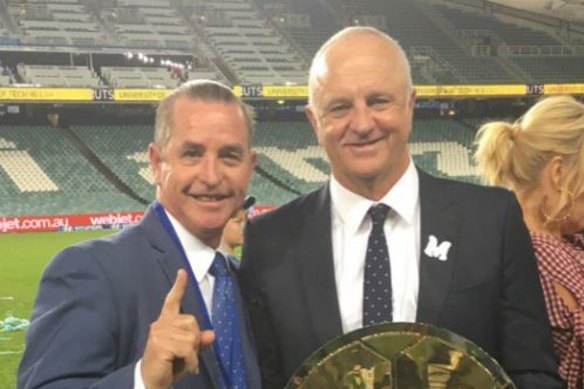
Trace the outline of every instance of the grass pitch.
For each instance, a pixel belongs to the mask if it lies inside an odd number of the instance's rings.
[[[78,232],[53,232],[10,234],[0,234],[0,321],[10,314],[18,318],[30,319],[30,316],[40,277],[44,268],[50,259],[60,250],[76,242],[107,235],[113,231],[80,231]],[[23,352],[25,331],[0,332],[0,389],[11,389],[16,388],[16,371]]]

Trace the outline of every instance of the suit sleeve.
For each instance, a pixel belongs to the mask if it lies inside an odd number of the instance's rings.
[[[118,388],[132,388],[135,363],[115,370],[118,343],[116,303],[111,285],[105,273],[88,250],[74,247],[67,249],[56,256],[47,268],[42,276],[31,320],[31,325],[27,333],[25,350],[19,368],[17,385],[19,389]]]
[[[253,222],[249,222],[246,226],[239,279],[243,298],[249,313],[257,350],[262,384],[262,389],[279,389],[285,386],[286,378],[283,369],[281,356],[270,313],[264,288],[261,281],[261,270],[257,263],[263,263],[271,255],[265,251],[266,244],[262,244],[262,237]]]
[[[563,388],[564,384],[557,374],[557,363],[553,349],[550,328],[538,275],[536,262],[529,234],[523,222],[521,210],[514,196],[509,204],[504,230],[502,283],[500,341],[501,357],[500,361],[519,389],[548,389]]]

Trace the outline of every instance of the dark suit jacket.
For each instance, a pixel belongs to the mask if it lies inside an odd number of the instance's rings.
[[[557,388],[563,386],[557,375],[548,322],[529,235],[523,223],[520,208],[514,196],[508,191],[434,178],[420,171],[421,228],[420,281],[417,320],[449,329],[475,342],[500,362],[519,388]],[[280,388],[309,355],[326,342],[342,334],[342,328],[336,290],[332,256],[331,229],[331,205],[329,189],[326,185],[319,190],[297,199],[273,211],[255,218],[247,225],[240,277],[240,285],[249,310],[256,339],[264,389]],[[452,245],[445,262],[423,253],[430,235],[434,235],[439,242],[450,241]]]
[[[183,266],[179,252],[162,226],[151,206],[140,223],[106,239],[94,240],[68,248],[57,255],[47,267],[42,277],[27,336],[25,351],[19,369],[18,388],[78,388],[131,389],[133,385],[135,364],[142,356],[148,336],[150,324],[158,318],[164,299],[175,279],[177,270]],[[219,371],[213,348],[209,347],[200,354],[200,372],[197,376],[187,375],[174,384],[174,389],[219,388]],[[242,321],[241,337],[250,388],[260,388],[258,369],[250,331],[246,321]],[[197,303],[194,286],[189,282],[183,301],[182,312],[195,315],[201,323],[201,308]]]

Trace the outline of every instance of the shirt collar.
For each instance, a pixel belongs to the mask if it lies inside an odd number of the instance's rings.
[[[205,244],[190,232],[176,219],[167,211],[165,211],[177,235],[179,240],[182,245],[194,275],[198,283],[201,283],[203,279],[208,272],[215,257],[215,250]]]
[[[396,183],[384,196],[378,203],[382,203],[387,205],[402,219],[410,226],[414,221],[416,207],[419,201],[419,182],[418,173],[412,160],[410,159],[407,169]],[[365,218],[368,210],[375,202],[352,192],[343,186],[331,174],[330,187],[332,210],[349,229],[350,233],[356,233]]]

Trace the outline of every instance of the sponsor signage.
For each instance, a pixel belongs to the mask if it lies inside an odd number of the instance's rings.
[[[67,231],[121,228],[140,221],[144,214],[144,211],[133,211],[129,212],[120,212],[100,213],[57,215],[25,216],[0,217],[0,233],[34,232],[49,231]],[[266,212],[274,208],[272,205],[256,205],[250,209],[248,216],[250,219],[264,212]]]
[[[69,231],[81,229],[95,229],[116,228],[125,226],[139,221],[145,212],[139,211],[137,212],[122,212],[100,213],[82,214],[60,215],[26,216],[0,217],[0,233],[25,232],[56,231]]]
[[[169,89],[114,89],[114,101],[133,102],[156,102],[162,99],[172,91]]]
[[[114,89],[110,88],[98,88],[93,90],[93,100],[96,101],[113,101],[114,99]]]
[[[544,94],[552,94],[584,94],[584,84],[543,84]]]
[[[526,85],[520,84],[515,85],[437,85],[427,86],[421,85],[415,87],[418,97],[486,97],[509,96],[522,96],[526,94]]]
[[[157,102],[170,93],[171,89],[120,89],[104,88],[88,89],[48,88],[22,87],[20,88],[0,88],[0,101],[5,102],[125,102],[137,103]],[[537,84],[479,85],[419,85],[415,86],[418,97],[446,98],[475,97],[505,97],[533,95],[567,94],[584,95],[584,84]],[[233,90],[236,95],[245,98],[282,99],[304,99],[308,97],[308,86],[281,86],[254,84],[252,85],[234,86]]]
[[[58,88],[0,88],[0,101],[93,101],[93,89],[80,89]]]

